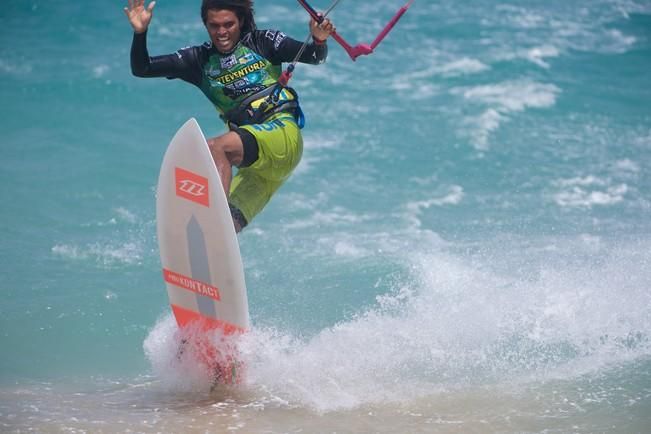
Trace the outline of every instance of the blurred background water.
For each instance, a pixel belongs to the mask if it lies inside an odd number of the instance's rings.
[[[376,52],[353,63],[333,41],[325,66],[298,65],[293,81],[307,117],[304,158],[293,176],[240,238],[253,326],[242,347],[249,371],[243,387],[210,395],[204,385],[167,369],[175,330],[161,277],[155,230],[155,187],[162,156],[174,132],[190,117],[196,117],[208,137],[225,131],[212,106],[198,90],[180,81],[138,79],[130,75],[129,54],[132,33],[119,2],[76,3],[60,1],[6,0],[1,11],[0,40],[1,209],[0,422],[3,431],[204,431],[287,432],[313,425],[316,432],[496,432],[646,432],[651,424],[650,207],[651,129],[651,2],[642,0],[417,2]],[[162,54],[207,40],[196,1],[158,2],[149,36],[150,53]],[[331,16],[348,41],[370,41],[401,4],[392,0],[342,3]],[[294,1],[256,1],[258,28],[278,28],[301,41],[307,33],[307,15]]]

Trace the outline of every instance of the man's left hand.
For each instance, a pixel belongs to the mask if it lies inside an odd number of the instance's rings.
[[[330,20],[326,18],[320,24],[312,19],[310,23],[310,30],[313,38],[319,41],[324,41],[336,30],[334,26]]]

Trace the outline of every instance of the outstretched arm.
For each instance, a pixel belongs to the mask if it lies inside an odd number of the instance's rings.
[[[133,28],[135,33],[145,33],[151,21],[153,12],[156,2],[154,1],[150,2],[146,9],[144,5],[144,0],[129,0],[128,7],[124,7],[124,12]]]
[[[150,57],[147,48],[147,31],[152,18],[152,13],[156,3],[152,0],[146,8],[144,0],[128,0],[128,6],[123,9],[134,31],[130,57],[132,73],[139,77],[157,77],[178,78],[198,86],[201,81],[201,70],[199,66],[198,53],[196,47],[190,47],[180,50],[175,53],[160,56]]]

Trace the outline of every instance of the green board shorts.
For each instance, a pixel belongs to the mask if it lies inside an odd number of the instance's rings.
[[[303,139],[299,128],[293,116],[286,113],[279,113],[261,124],[247,125],[240,127],[250,132],[256,139],[258,146],[258,159],[248,167],[239,169],[233,179],[230,188],[229,203],[239,209],[248,224],[264,208],[272,196],[290,175],[301,159],[303,150]]]

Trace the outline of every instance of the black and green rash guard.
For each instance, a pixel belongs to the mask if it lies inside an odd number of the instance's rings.
[[[301,49],[302,43],[286,36],[284,33],[274,30],[255,30],[243,35],[234,49],[228,54],[220,53],[210,41],[201,45],[183,48],[172,54],[150,57],[147,48],[146,33],[134,34],[131,50],[131,68],[134,75],[140,77],[166,77],[170,79],[180,79],[199,87],[220,113],[222,115],[239,106],[245,98],[276,83],[282,72],[282,62],[292,62]],[[327,56],[327,44],[309,43],[299,59],[301,63],[316,64],[323,63]]]

